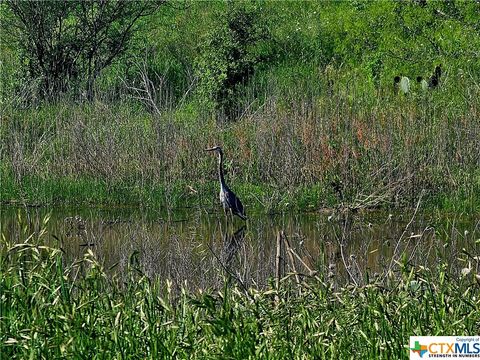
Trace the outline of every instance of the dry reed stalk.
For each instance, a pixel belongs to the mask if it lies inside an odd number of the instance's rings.
[[[285,249],[290,261],[291,267],[292,267],[296,282],[299,286],[300,283],[300,280],[299,275],[297,271],[295,266],[295,262],[292,254],[292,250],[288,239],[283,230],[280,233],[281,238],[283,238],[285,245]]]
[[[278,302],[279,300],[278,293],[280,281],[281,273],[280,267],[281,261],[281,235],[279,231],[277,232],[276,241],[276,258],[275,279],[275,286],[277,291],[277,295],[275,295],[275,301]]]
[[[276,241],[277,239],[276,252],[276,287],[278,291],[279,286],[279,282],[281,277],[281,271],[280,267],[281,263],[281,236],[280,232],[277,232],[277,236]]]
[[[388,267],[385,272],[383,280],[385,280],[388,276],[392,269],[395,262],[398,262],[402,255],[405,250],[396,257],[401,241],[403,240],[408,230],[416,217],[418,211],[424,194],[424,190],[422,189],[413,214],[410,220],[407,225],[406,225],[395,246],[391,259],[390,263]]]
[[[347,228],[347,224],[349,223],[348,218],[348,212],[346,215],[347,217],[344,222],[344,224],[342,232],[342,238],[339,242],[340,252],[342,261],[345,268],[350,278],[357,287],[359,285],[355,278],[350,270],[350,266],[347,264],[344,253],[343,249],[344,247],[345,239]]]
[[[297,258],[304,267],[308,272],[309,276],[313,276],[317,281],[321,281],[321,279],[316,275],[317,273],[317,271],[311,269],[300,256],[300,255],[297,254],[293,248],[290,248],[290,253]]]

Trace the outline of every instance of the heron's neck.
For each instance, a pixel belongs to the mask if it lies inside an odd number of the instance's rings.
[[[225,182],[223,170],[223,153],[219,152],[218,165],[218,170],[219,180],[222,187],[226,187]]]

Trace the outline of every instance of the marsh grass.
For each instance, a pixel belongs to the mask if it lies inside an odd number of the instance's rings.
[[[117,269],[105,268],[92,250],[87,250],[82,258],[69,261],[59,246],[46,246],[45,217],[39,230],[32,234],[26,226],[17,244],[10,242],[3,235],[0,250],[0,351],[2,356],[13,359],[36,358],[169,358],[350,358],[353,354],[364,359],[408,359],[408,343],[410,335],[471,335],[480,332],[480,285],[474,271],[464,276],[458,276],[440,257],[435,267],[413,266],[406,261],[398,261],[396,271],[383,279],[366,279],[360,287],[348,284],[338,288],[320,272],[297,283],[289,272],[275,286],[273,282],[262,289],[251,287],[246,289],[225,277],[224,284],[216,289],[190,290],[183,288],[176,292],[168,278],[147,277],[134,253],[121,274]]]
[[[448,72],[441,88],[424,94],[415,88],[409,96],[394,96],[392,88],[375,86],[354,73],[311,66],[283,73],[274,72],[259,75],[246,84],[238,103],[239,119],[235,122],[221,122],[215,114],[202,111],[194,98],[162,109],[162,113],[151,113],[139,103],[127,97],[113,102],[99,99],[91,104],[60,103],[41,106],[37,109],[6,108],[2,117],[1,134],[2,202],[14,200],[29,203],[139,204],[149,206],[203,205],[213,199],[216,175],[214,159],[202,151],[207,145],[222,144],[226,154],[225,165],[230,184],[250,207],[271,211],[288,208],[309,209],[344,204],[354,207],[413,207],[422,188],[428,205],[477,212],[480,185],[478,141],[480,134],[478,85],[473,78]]]

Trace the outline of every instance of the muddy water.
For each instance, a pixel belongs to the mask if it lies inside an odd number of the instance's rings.
[[[110,270],[123,275],[131,263],[148,276],[169,280],[177,287],[208,288],[221,286],[226,276],[244,286],[264,287],[275,275],[277,263],[282,276],[298,272],[299,277],[312,275],[314,270],[323,279],[337,284],[354,283],[362,284],[369,279],[381,279],[389,269],[394,274],[398,269],[398,260],[415,265],[436,266],[440,259],[447,259],[453,274],[459,274],[462,268],[480,266],[466,254],[480,256],[480,222],[478,217],[456,215],[431,217],[408,212],[401,214],[382,212],[344,213],[321,212],[305,214],[287,214],[271,216],[255,214],[246,222],[239,220],[227,223],[222,214],[197,211],[180,211],[165,213],[147,212],[135,209],[20,208],[3,206],[1,213],[1,232],[9,242],[22,242],[26,235],[47,228],[47,233],[43,241],[63,249],[68,259],[82,258],[89,248]],[[44,226],[45,218],[50,218]]]

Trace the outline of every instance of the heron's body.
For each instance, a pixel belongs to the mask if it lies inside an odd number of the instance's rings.
[[[238,197],[226,186],[220,186],[220,192],[219,197],[225,213],[231,212],[232,215],[236,215],[245,220],[247,219],[243,205]]]
[[[206,151],[216,151],[218,155],[218,174],[219,178],[220,186],[219,198],[224,210],[225,214],[229,213],[232,215],[236,215],[245,220],[247,219],[245,211],[242,204],[240,200],[228,186],[226,185],[223,172],[223,153],[221,148],[217,146]]]

